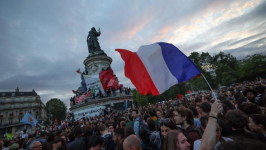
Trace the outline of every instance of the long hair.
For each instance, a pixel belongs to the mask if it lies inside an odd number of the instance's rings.
[[[171,130],[166,136],[166,137],[163,144],[163,150],[171,150],[178,149],[177,145],[178,138],[177,138],[180,133],[182,133],[181,131],[177,130]]]

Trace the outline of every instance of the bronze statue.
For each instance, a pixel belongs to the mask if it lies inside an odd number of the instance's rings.
[[[98,31],[98,33],[94,27],[92,27],[87,37],[87,42],[89,53],[93,55],[94,55],[96,51],[97,54],[104,54],[104,53],[103,49],[102,51],[100,45],[98,41],[98,38],[97,37],[101,35],[100,27]]]

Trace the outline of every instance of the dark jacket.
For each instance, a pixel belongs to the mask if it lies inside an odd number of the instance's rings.
[[[83,138],[84,137],[80,137],[75,140],[76,141],[71,142],[67,149],[70,150],[86,150],[86,144]]]

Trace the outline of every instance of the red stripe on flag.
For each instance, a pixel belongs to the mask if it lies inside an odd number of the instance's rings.
[[[144,95],[148,94],[149,93],[153,95],[160,95],[160,94],[157,89],[153,82],[144,65],[137,54],[135,52],[131,52],[127,50],[121,49],[116,49],[120,54],[122,58],[125,62],[125,76],[128,77],[135,86],[139,92],[140,93]]]

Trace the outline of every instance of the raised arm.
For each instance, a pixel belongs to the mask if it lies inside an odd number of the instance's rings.
[[[216,130],[217,118],[218,114],[220,114],[223,110],[221,103],[215,102],[213,104],[211,110],[206,128],[203,135],[201,144],[199,150],[213,150],[216,143]]]

